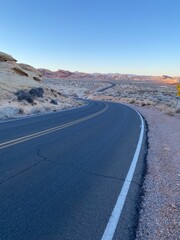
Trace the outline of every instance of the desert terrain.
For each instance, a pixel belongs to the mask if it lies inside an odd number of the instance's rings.
[[[155,76],[142,76],[118,74],[89,74],[78,72],[73,73],[68,71],[59,70],[55,72],[43,69],[36,69],[26,64],[17,63],[17,60],[7,54],[0,52],[0,119],[12,118],[20,116],[50,111],[56,111],[60,109],[64,109],[84,104],[81,102],[76,100],[75,98],[83,98],[96,100],[113,101],[141,106],[142,107],[151,107],[171,115],[176,115],[179,110],[177,105],[176,90],[176,84],[179,80],[179,77],[174,78],[167,76],[153,77]],[[114,84],[114,86],[104,91],[98,91],[109,85]],[[29,93],[32,88],[35,93]],[[38,87],[42,93],[38,94]]]
[[[178,204],[179,188],[179,167],[180,153],[179,149],[180,139],[179,137],[180,107],[177,103],[176,91],[177,93],[176,84],[179,78],[165,78],[161,77],[158,79],[152,77],[151,79],[137,79],[119,80],[107,79],[93,80],[85,80],[49,79],[44,79],[43,82],[57,91],[58,89],[66,94],[73,96],[96,100],[116,102],[126,104],[141,113],[146,121],[147,125],[147,132],[148,142],[147,140],[148,153],[145,160],[147,165],[142,191],[141,201],[139,210],[140,214],[136,237],[137,240],[178,239],[178,228],[179,224],[178,217],[179,202]],[[105,87],[112,85],[108,82],[115,84],[113,87],[101,92],[100,90]]]
[[[142,195],[139,209],[140,213],[136,236],[136,240],[178,239],[178,213],[179,205],[178,201],[179,191],[179,163],[180,157],[179,146],[180,142],[179,137],[180,107],[177,103],[176,92],[177,94],[176,84],[179,78],[167,78],[163,77],[153,78],[147,79],[124,79],[118,80],[110,79],[88,80],[84,79],[78,80],[66,79],[44,79],[43,82],[53,89],[59,90],[65,94],[69,94],[76,97],[104,101],[111,101],[126,104],[141,113],[146,121],[147,125],[147,142],[148,152],[145,160],[147,169],[142,187]],[[100,90],[111,85],[112,82],[114,86],[102,92]]]
[[[40,72],[34,68],[26,64],[19,64],[16,59],[9,55],[4,53],[0,52],[0,119],[6,119],[15,118],[35,114],[52,111],[56,111],[60,109],[65,109],[73,107],[82,105],[82,102],[76,101],[71,97],[66,96],[68,95],[63,95],[59,92],[55,91],[46,85],[43,84]]]
[[[53,72],[49,70],[41,69],[38,70],[26,64],[18,64],[16,60],[9,55],[0,52],[0,120],[20,117],[28,115],[62,110],[64,109],[82,106],[84,103],[79,98],[122,103],[127,105],[139,111],[143,116],[147,124],[148,152],[145,160],[147,165],[147,170],[142,187],[142,193],[140,207],[140,215],[136,239],[150,239],[154,240],[161,239],[178,239],[178,211],[179,179],[180,175],[178,162],[180,154],[179,146],[180,142],[179,134],[180,110],[176,96],[176,84],[180,79],[176,77],[163,76],[159,77],[112,74],[105,75],[99,74],[72,73],[68,71],[62,71]],[[113,86],[104,91],[100,90],[111,85],[113,82]]]

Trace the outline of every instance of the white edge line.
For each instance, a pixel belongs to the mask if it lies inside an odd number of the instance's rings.
[[[130,186],[135,170],[138,160],[142,144],[143,140],[144,132],[144,121],[140,113],[133,109],[135,111],[136,111],[140,118],[141,122],[141,131],[140,135],[136,149],[134,156],[127,175],[124,183],[113,210],[109,220],[107,224],[106,228],[102,237],[101,240],[112,240],[119,220],[123,209],[124,205]]]

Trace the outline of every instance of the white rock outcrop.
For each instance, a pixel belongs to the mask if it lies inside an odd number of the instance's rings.
[[[66,96],[64,96],[58,91],[52,89],[41,81],[41,74],[38,70],[31,66],[26,64],[18,64],[16,59],[6,53],[0,52],[0,120],[3,119],[14,118],[19,117],[23,115],[35,114],[43,112],[52,111],[58,111],[56,110],[77,106],[79,106],[80,103]],[[28,100],[27,96],[20,99],[16,93],[21,92],[26,95],[31,93],[32,101]],[[40,89],[43,93],[42,96],[38,96],[34,97],[32,91],[39,91]]]
[[[5,53],[1,52],[0,53],[0,90],[1,98],[5,92],[3,91],[14,92],[18,89],[29,87],[38,87],[39,85],[40,84],[36,82],[41,80],[40,75],[40,73],[34,68],[28,65],[23,64],[19,65],[16,59],[15,59],[11,56]]]

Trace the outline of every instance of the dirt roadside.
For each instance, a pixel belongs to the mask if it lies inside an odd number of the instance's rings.
[[[147,173],[144,180],[143,189],[144,194],[142,198],[141,208],[139,220],[139,225],[137,231],[136,240],[175,240],[180,238],[178,234],[179,222],[179,208],[180,208],[178,196],[180,196],[179,182],[180,174],[179,170],[180,154],[180,115],[173,116],[169,116],[157,110],[139,107],[133,107],[137,110],[144,116],[148,124],[149,130],[148,134],[149,148],[147,158]]]

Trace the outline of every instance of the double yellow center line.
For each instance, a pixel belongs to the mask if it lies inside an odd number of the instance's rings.
[[[41,136],[46,135],[50,133],[58,131],[66,128],[77,124],[88,120],[97,116],[103,113],[108,110],[109,106],[106,104],[105,108],[98,112],[88,116],[71,122],[61,125],[45,130],[32,134],[22,137],[11,140],[0,144],[0,149],[8,148],[9,147],[13,145],[19,144],[20,143],[25,142],[32,139],[37,138]]]

